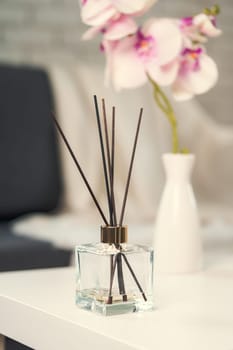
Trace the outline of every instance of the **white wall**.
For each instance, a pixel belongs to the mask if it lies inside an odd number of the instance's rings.
[[[48,61],[70,62],[76,60],[80,53],[80,35],[82,30],[79,15],[79,9],[78,0],[0,0],[0,59],[16,62],[30,62],[34,63]]]

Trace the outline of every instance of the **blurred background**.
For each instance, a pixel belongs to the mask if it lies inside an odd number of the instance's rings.
[[[78,0],[0,0],[0,60],[5,62],[39,64],[43,64],[51,62],[57,62],[65,64],[70,64],[82,59],[91,63],[101,59],[98,49],[98,39],[96,43],[90,42],[82,42],[80,38],[86,27],[82,25],[80,20]],[[230,112],[233,108],[233,100],[231,96],[232,90],[232,40],[232,34],[233,2],[230,0],[218,0],[221,7],[221,14],[218,19],[218,25],[223,31],[224,35],[216,40],[210,40],[209,47],[209,53],[216,61],[218,65],[220,74],[220,78],[217,86],[208,93],[198,98],[203,106],[208,110],[213,118],[222,123],[232,124],[232,117]],[[199,13],[203,7],[211,7],[214,3],[210,0],[160,0],[151,10],[149,15],[164,16],[184,16]],[[105,60],[102,56],[102,66]]]
[[[148,158],[144,168],[148,168],[148,162],[152,163],[153,156],[157,159],[162,153],[170,149],[169,129],[165,119],[156,108],[149,88],[132,90],[127,90],[119,94],[110,89],[106,90],[103,82],[105,58],[99,51],[99,38],[85,42],[80,39],[87,27],[81,23],[79,5],[78,0],[0,0],[0,63],[7,64],[43,67],[48,73],[57,112],[70,120],[70,124],[77,128],[80,126],[87,131],[93,129],[94,125],[85,117],[80,124],[75,126],[75,108],[81,110],[83,114],[92,113],[92,109],[86,107],[92,103],[92,93],[107,97],[111,103],[117,103],[121,114],[127,114],[122,105],[128,106],[127,113],[132,114],[141,104],[146,107],[145,114],[159,114],[159,118],[151,117],[151,125],[154,130],[153,134],[145,136],[152,140],[151,146],[154,150]],[[232,75],[233,71],[232,54],[232,36],[233,2],[229,0],[220,0],[219,4],[221,8],[221,13],[218,17],[218,26],[224,31],[221,37],[209,40],[208,47],[208,53],[217,63],[219,70],[219,80],[215,87],[205,94],[197,97],[191,102],[174,104],[180,124],[179,128],[181,140],[185,146],[198,155],[198,162],[194,174],[194,186],[197,190],[197,195],[201,202],[219,203],[228,206],[233,204],[232,196],[231,179],[233,170],[228,159],[232,152],[232,115],[233,105],[232,92],[233,84]],[[163,16],[182,17],[200,13],[204,7],[211,7],[214,3],[210,0],[161,0],[150,10],[147,16]],[[152,178],[157,177],[156,189],[152,189],[153,195],[151,199],[155,207],[161,193],[163,176],[159,161],[151,173]],[[69,134],[71,127],[67,126],[67,133],[71,140],[80,139],[79,147],[88,147],[82,137]],[[88,169],[95,172],[93,182],[97,185],[96,175],[97,169],[91,168],[86,158],[81,156],[81,160]],[[131,132],[128,136],[133,135],[133,124],[127,126]],[[216,187],[216,182],[220,179],[221,185]],[[70,163],[70,173],[74,172],[73,167]],[[150,133],[150,127],[147,127],[146,133]],[[70,177],[66,182],[72,183]],[[89,149],[90,157],[93,150]],[[132,109],[134,103],[136,108]],[[75,193],[74,189],[69,191]]]
[[[133,225],[131,241],[151,244],[156,213],[164,182],[164,174],[161,159],[162,153],[169,152],[171,143],[169,126],[153,100],[150,86],[118,93],[103,86],[105,58],[99,51],[99,39],[88,42],[81,41],[81,35],[88,28],[81,23],[78,0],[0,0],[0,219],[0,271],[66,266],[73,263],[73,248],[76,244],[99,240],[99,226],[101,222],[92,201],[77,172],[64,146],[56,136],[50,117],[53,108],[99,200],[106,213],[106,198],[92,97],[93,93],[106,98],[109,104],[117,106],[116,200],[119,209],[122,201],[137,116],[140,106],[144,107],[144,119],[138,146],[127,206],[125,222]],[[218,18],[218,26],[224,31],[221,37],[208,41],[208,53],[217,63],[219,70],[219,80],[215,87],[207,93],[185,103],[173,103],[177,114],[181,143],[196,155],[193,183],[204,228],[205,246],[224,255],[227,251],[232,255],[233,165],[232,161],[233,147],[233,100],[232,96],[233,86],[233,47],[232,43],[233,27],[233,0],[218,0],[222,11]],[[148,16],[184,17],[200,13],[204,7],[210,7],[215,4],[210,0],[161,0],[149,11]],[[23,349],[8,339],[6,350]],[[143,224],[143,228],[138,227],[138,223]],[[88,228],[92,222],[94,228]]]
[[[140,160],[136,166],[136,177],[134,182],[142,183],[141,189],[135,191],[133,196],[128,198],[131,204],[136,202],[144,213],[149,212],[148,218],[153,219],[154,208],[157,207],[164,179],[160,158],[161,154],[170,150],[170,133],[168,124],[156,107],[152,97],[150,87],[141,88],[117,93],[110,88],[105,90],[103,79],[104,74],[105,58],[99,51],[99,37],[92,41],[81,41],[81,35],[88,28],[81,23],[78,0],[0,0],[0,64],[22,67],[38,67],[47,73],[55,110],[75,149],[79,150],[85,147],[85,152],[78,153],[100,196],[104,196],[101,189],[97,158],[93,161],[93,150],[87,140],[91,138],[97,143],[95,125],[87,115],[92,114],[92,94],[97,93],[100,97],[105,96],[109,101],[118,105],[120,115],[132,115],[142,104],[145,108],[146,122],[142,145],[138,152]],[[197,164],[195,168],[193,182],[200,204],[222,205],[230,209],[233,204],[232,178],[233,168],[229,160],[233,150],[232,112],[233,108],[232,90],[233,86],[232,39],[233,2],[229,0],[220,0],[219,4],[221,8],[221,14],[217,17],[218,25],[223,31],[223,35],[208,42],[208,53],[217,63],[219,70],[219,80],[215,87],[205,94],[197,97],[190,102],[180,103],[173,102],[178,117],[181,142],[197,155]],[[211,7],[214,3],[209,0],[160,0],[149,12],[146,16],[170,17],[182,17],[200,13],[204,7]],[[88,207],[90,203],[81,192],[86,190],[77,176],[66,152],[61,151],[66,159],[62,166],[63,170],[65,193],[73,209],[80,209],[81,202]],[[119,167],[126,172],[129,143],[134,131],[134,118],[123,118],[120,137],[123,141],[125,158]],[[143,180],[143,169],[147,169],[147,177],[150,173],[150,181]],[[36,91],[28,82],[22,82],[22,87]],[[145,200],[141,201],[141,193],[145,193]],[[25,99],[32,101],[25,91]],[[34,106],[39,103],[35,96]],[[12,85],[17,80],[12,76]],[[77,122],[77,115],[80,111],[80,118]],[[7,74],[6,82],[10,84]],[[84,139],[83,134],[89,135]],[[147,198],[148,205],[144,206]],[[37,93],[37,98],[42,93]],[[134,209],[132,204],[132,214]]]

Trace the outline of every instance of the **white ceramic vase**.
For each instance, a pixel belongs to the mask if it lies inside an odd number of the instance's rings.
[[[155,261],[155,271],[167,273],[185,273],[199,271],[202,267],[202,242],[200,232],[199,217],[195,198],[190,180],[195,157],[193,154],[163,154],[163,161],[166,177],[166,182],[159,207],[156,220],[154,241]]]

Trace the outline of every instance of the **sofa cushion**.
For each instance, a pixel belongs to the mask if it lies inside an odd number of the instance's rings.
[[[23,270],[27,269],[42,268],[56,267],[67,266],[70,264],[71,252],[70,250],[62,249],[54,247],[49,241],[44,241],[36,239],[25,237],[21,235],[19,236],[15,235],[12,231],[10,225],[6,224],[0,224],[0,272],[7,271]]]
[[[50,115],[53,108],[53,101],[48,78],[46,73],[40,69],[4,65],[0,65],[0,170],[0,220],[7,220],[18,216],[25,213],[40,211],[48,211],[52,210],[58,206],[61,193],[61,176],[57,143]]]
[[[33,349],[26,346],[9,338],[5,338],[5,350],[33,350]]]

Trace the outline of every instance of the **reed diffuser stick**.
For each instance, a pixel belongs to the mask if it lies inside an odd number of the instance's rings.
[[[108,132],[107,118],[106,115],[105,101],[106,100],[102,99],[102,105],[103,117],[105,133],[105,141],[107,154],[108,166],[108,170],[110,186],[111,198],[111,213],[110,222],[111,226],[116,225],[116,221],[113,213],[114,211],[113,209],[115,204],[114,201],[113,183],[112,180],[112,165],[110,157],[109,137]],[[107,304],[112,304],[113,300],[112,295],[112,287],[116,266],[117,262],[117,258],[114,264],[114,258],[112,254],[110,257],[110,283],[108,300]]]
[[[106,225],[109,225],[107,220],[100,206],[88,181],[84,174],[84,173],[77,159],[72,150],[70,145],[57,120],[54,113],[52,111],[52,114],[51,114],[57,128],[73,160],[89,192],[100,214]]]
[[[112,110],[112,136],[111,155],[111,187],[112,201],[113,211],[114,225],[117,225],[117,221],[116,206],[115,202],[114,185],[114,179],[115,161],[115,107],[113,107]]]
[[[110,155],[109,139],[108,130],[107,119],[106,114],[105,101],[106,100],[102,99],[103,121],[104,123],[105,137],[105,141],[107,154],[108,166],[108,171],[110,187],[111,206],[111,213],[110,222],[111,226],[115,225],[113,214],[113,200],[112,181],[112,169]]]
[[[143,107],[142,109],[141,107],[140,112],[137,127],[134,143],[133,148],[130,164],[128,174],[127,180],[124,197],[122,206],[121,213],[120,217],[119,226],[122,226],[125,210],[126,203],[127,199],[129,186],[131,177],[132,170],[135,154],[137,144],[138,136],[140,128],[143,111]]]
[[[124,276],[123,274],[122,259],[120,252],[117,257],[117,264],[118,276],[118,280],[119,292],[121,296],[122,294],[122,299],[125,303],[126,302],[128,298],[125,289]]]
[[[98,128],[99,136],[101,151],[102,159],[104,174],[105,184],[107,195],[108,202],[109,214],[110,222],[111,220],[112,214],[112,210],[109,185],[108,179],[107,172],[106,160],[104,147],[103,140],[101,124],[97,98],[95,94],[94,96],[94,100],[96,116],[97,124]]]
[[[105,132],[105,137],[107,154],[108,164],[109,176],[111,191],[111,225],[117,225],[116,218],[115,201],[113,184],[114,174],[114,169],[115,147],[115,107],[113,107],[112,114],[112,135],[111,160],[110,158],[109,141],[107,121],[106,114],[105,102],[103,98],[102,100],[103,118],[104,122]],[[123,301],[127,301],[127,296],[125,290],[124,276],[123,275],[122,260],[121,255],[118,255],[118,257],[116,263],[117,263],[118,279],[119,293],[122,295]],[[113,271],[113,263],[110,257],[110,265],[112,266],[111,273],[112,275]]]
[[[136,284],[142,295],[144,300],[147,301],[146,295],[145,294],[135,274],[125,254],[121,253],[118,254],[122,255],[128,268],[131,273],[132,276],[135,281]]]
[[[106,303],[111,304],[112,304],[113,300],[112,294],[112,290],[114,278],[116,267],[118,254],[117,253],[114,260],[114,258],[112,254],[111,257],[111,266],[110,281],[110,285],[108,298],[108,302]]]
[[[145,301],[147,301],[145,294],[124,252],[122,244],[127,242],[125,230],[122,225],[127,197],[134,159],[138,137],[142,116],[143,108],[140,112],[133,148],[127,180],[121,213],[120,222],[119,226],[117,223],[115,208],[114,185],[114,169],[115,147],[115,107],[113,107],[112,114],[112,123],[111,156],[110,153],[110,147],[106,114],[105,105],[105,101],[102,100],[104,126],[105,128],[105,138],[108,166],[108,172],[107,170],[104,146],[97,99],[94,95],[97,122],[98,126],[101,149],[104,172],[105,181],[108,198],[109,211],[110,217],[110,225],[103,212],[77,159],[53,112],[52,117],[57,128],[80,174],[106,226],[101,228],[101,229],[111,230],[104,233],[111,233],[110,237],[101,236],[101,242],[106,243],[113,244],[118,252],[110,253],[110,272],[109,289],[107,299],[105,302],[108,304],[119,303],[119,297],[115,298],[115,290],[113,295],[113,288],[114,276],[117,268],[117,277],[119,292],[122,298],[123,302],[133,301],[133,296],[129,293],[129,299],[126,293],[123,268],[123,264],[124,262],[141,293]],[[111,195],[109,190],[110,185]],[[101,234],[105,232],[102,230]]]

